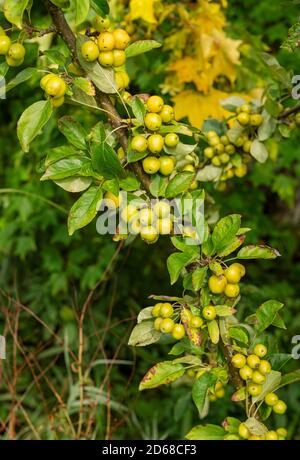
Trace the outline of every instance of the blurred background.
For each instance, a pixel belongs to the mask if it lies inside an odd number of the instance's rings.
[[[0,331],[7,339],[7,360],[0,362],[0,436],[4,439],[76,439],[76,420],[79,404],[79,384],[85,385],[85,402],[83,438],[110,439],[180,439],[198,422],[197,412],[191,400],[190,389],[185,383],[138,394],[138,384],[145,372],[156,362],[166,359],[168,346],[163,344],[141,349],[127,347],[127,341],[139,310],[151,304],[147,297],[151,294],[181,295],[180,282],[171,288],[165,262],[172,249],[166,238],[150,248],[138,240],[129,246],[120,247],[109,238],[99,236],[95,230],[95,223],[71,237],[67,235],[67,213],[76,198],[51,183],[40,182],[42,160],[46,150],[62,142],[53,117],[43,133],[33,144],[29,154],[24,154],[20,149],[16,135],[16,123],[23,109],[40,98],[37,81],[32,81],[9,92],[6,101],[0,100]],[[265,300],[271,298],[277,299],[286,305],[283,316],[288,330],[272,332],[281,353],[291,353],[291,338],[300,333],[300,300],[298,290],[300,271],[300,165],[299,130],[295,129],[277,148],[272,158],[262,165],[256,163],[244,179],[234,179],[223,192],[206,186],[222,216],[232,212],[243,214],[243,225],[253,229],[246,242],[266,242],[279,250],[283,257],[274,262],[247,263],[248,283],[243,290],[241,315],[249,314]],[[297,21],[299,10],[298,2],[229,0],[224,13],[223,31],[227,38],[243,41],[234,79],[227,74],[214,80],[211,87],[226,92],[248,92],[262,83],[272,86],[272,77],[257,57],[262,50],[274,54],[283,67],[297,75],[300,68],[300,52],[281,48],[290,27]],[[195,90],[204,98],[211,94],[198,88],[193,79],[174,79],[174,57],[182,59],[183,51],[179,44],[189,29],[188,21],[178,24],[175,13],[155,24],[144,17],[134,18],[129,1],[112,1],[112,14],[116,22],[126,26],[134,37],[152,37],[164,43],[163,49],[155,50],[128,63],[132,93],[164,91],[166,99],[178,98],[181,91]],[[280,425],[288,425],[290,439],[300,439],[300,385],[296,384],[283,389],[288,408],[287,416],[281,416]],[[215,402],[206,421],[219,424],[227,415],[238,416],[243,412],[229,401],[232,388],[228,387],[224,398]],[[172,6],[180,7],[187,18],[202,2],[158,1],[153,12],[160,18]],[[98,121],[96,114],[70,107],[57,112],[57,117],[69,112],[88,128]],[[32,12],[33,22],[42,27],[51,21],[39,5]],[[37,43],[28,43],[27,64],[35,66],[38,49]],[[80,376],[74,363],[81,352],[84,372]],[[197,42],[189,41],[193,56],[197,58]],[[294,369],[298,365],[292,359],[284,370]],[[79,339],[84,334],[84,350],[80,350]]]

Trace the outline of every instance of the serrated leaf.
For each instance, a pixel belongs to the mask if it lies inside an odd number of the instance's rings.
[[[268,430],[266,426],[260,422],[254,417],[249,417],[245,422],[245,424],[252,435],[258,435],[256,436],[264,435],[266,434]]]
[[[8,82],[5,89],[6,93],[13,89],[20,84],[25,83],[23,82],[27,81],[34,76],[38,75],[38,70],[35,68],[30,68],[30,67],[23,70],[19,73],[11,80]],[[0,95],[1,97],[1,92]]]
[[[272,371],[266,376],[266,380],[265,382],[262,386],[262,391],[258,396],[254,397],[252,397],[252,401],[255,405],[258,402],[263,401],[267,393],[273,392],[276,388],[277,389],[280,384],[281,378],[281,373],[277,371]]]
[[[265,141],[271,137],[275,130],[276,126],[276,121],[265,109],[262,114],[263,116],[263,122],[260,127],[259,125],[258,132],[258,140],[262,142],[263,141]]]
[[[210,339],[213,344],[218,344],[220,336],[220,333],[218,323],[216,320],[212,320],[207,323],[208,332]]]
[[[47,49],[49,50],[45,50],[43,53],[48,59],[51,63],[56,64],[61,67],[65,67],[67,57],[57,50],[53,49]]]
[[[134,116],[137,120],[140,125],[144,125],[144,118],[146,114],[146,107],[144,103],[139,97],[135,97],[130,104],[133,112]]]
[[[128,343],[129,346],[146,346],[156,342],[159,340],[162,334],[154,329],[154,320],[146,320],[135,326],[131,333]]]
[[[205,425],[200,425],[196,426],[186,435],[186,439],[191,440],[223,440],[224,436],[226,435],[226,431],[220,426],[209,424]]]
[[[125,178],[125,172],[119,160],[117,155],[112,147],[107,143],[103,142],[99,144],[93,144],[92,149],[92,163],[95,170],[108,179],[117,178]]]
[[[206,267],[200,267],[193,271],[192,276],[192,280],[193,288],[195,291],[199,291],[202,287],[204,283],[204,282],[208,269],[207,265]]]
[[[5,0],[4,2],[3,9],[5,17],[7,21],[13,24],[20,29],[22,28],[22,23],[23,17],[25,10],[28,6],[30,0]]]
[[[230,337],[235,340],[244,344],[248,344],[249,343],[249,339],[248,335],[244,329],[240,327],[230,327],[228,332]]]
[[[128,46],[125,51],[127,59],[128,58],[133,57],[150,51],[156,48],[158,48],[162,46],[160,43],[154,40],[138,40]]]
[[[167,261],[167,265],[170,276],[171,282],[171,284],[174,284],[178,279],[183,268],[184,268],[188,265],[193,261],[195,260],[196,256],[192,254],[188,253],[175,253],[170,255]]]
[[[199,170],[196,176],[197,181],[206,182],[206,181],[211,182],[218,181],[222,173],[222,168],[211,165],[206,165],[203,169]]]
[[[278,387],[276,388],[281,388],[287,385],[289,385],[300,381],[300,369],[297,370],[287,374],[282,375],[280,383]]]
[[[90,81],[85,78],[81,77],[77,77],[73,79],[73,84],[89,96],[94,97],[96,94],[95,88],[91,81]]]
[[[57,185],[66,191],[67,191],[71,193],[78,193],[83,191],[89,188],[94,178],[90,177],[69,177],[67,178],[56,181],[54,181],[56,185]]]
[[[207,410],[208,392],[210,387],[215,383],[217,379],[215,375],[209,372],[205,372],[200,378],[196,379],[193,385],[192,390],[192,397],[195,404],[198,410],[200,418],[204,418],[207,414]]]
[[[125,178],[120,180],[119,183],[121,189],[126,191],[129,192],[135,191],[139,189],[140,185],[139,181],[138,180],[135,176],[134,174],[129,173]]]
[[[214,247],[215,252],[218,253],[223,251],[230,245],[235,241],[235,236],[240,227],[241,223],[241,216],[237,214],[232,214],[221,219],[216,225],[213,231],[212,236],[212,240]]]
[[[103,197],[103,193],[101,187],[95,186],[91,187],[75,202],[70,211],[68,219],[68,226],[69,236],[73,235],[75,231],[88,225],[96,216],[101,202]]]
[[[70,145],[63,145],[54,148],[48,151],[47,154],[45,161],[45,167],[47,168],[52,164],[57,162],[58,161],[71,156],[79,156],[84,155],[84,152],[79,151],[74,147]]]
[[[216,312],[219,317],[225,317],[233,315],[235,311],[234,308],[231,307],[226,305],[216,305],[215,308]]]
[[[41,177],[41,181],[52,180],[59,180],[74,176],[79,174],[82,168],[87,160],[77,155],[73,155],[75,156],[70,156],[62,159],[50,164],[43,176]]]
[[[220,101],[221,106],[227,110],[231,112],[235,112],[236,108],[237,108],[246,103],[246,101],[245,99],[240,97],[241,96],[231,96],[227,98]]]
[[[138,324],[142,322],[143,321],[153,319],[152,313],[153,307],[151,306],[152,307],[147,307],[142,309],[139,314],[137,318],[137,322]]]
[[[81,150],[85,150],[87,147],[86,140],[87,134],[83,126],[72,117],[70,116],[65,116],[60,118],[58,122],[58,128],[60,131],[67,139],[72,145]]]
[[[257,139],[256,139],[252,142],[251,146],[250,153],[258,162],[263,163],[268,159],[268,151],[265,145]]]
[[[193,153],[197,146],[197,144],[185,144],[181,142],[179,142],[176,147],[174,147],[172,148],[165,145],[164,147],[164,151],[167,153],[176,157],[184,157],[189,154]]]
[[[239,235],[241,236],[235,236],[229,245],[225,247],[226,248],[218,252],[218,255],[221,257],[225,257],[229,255],[237,249],[243,244],[245,240],[245,236],[243,235]],[[238,230],[237,234],[239,232]]]
[[[255,315],[257,319],[257,323],[255,326],[256,329],[258,334],[262,332],[272,324],[276,316],[278,311],[282,308],[283,308],[283,304],[275,300],[269,300],[265,302],[256,310],[256,311]]]
[[[194,174],[190,172],[181,172],[176,175],[169,183],[166,189],[165,196],[169,199],[173,198],[181,194],[187,190],[189,190],[188,189],[192,183],[194,178]]]
[[[276,249],[263,245],[255,246],[257,245],[249,245],[244,247],[237,253],[237,258],[242,259],[274,259],[280,256],[280,254]]]
[[[52,105],[50,101],[38,101],[27,108],[22,114],[18,122],[17,129],[17,134],[23,151],[28,153],[30,144],[41,132],[43,128],[49,120],[53,112]]]
[[[110,11],[109,5],[107,0],[90,0],[92,8],[94,9],[97,14],[101,16],[106,15],[108,15]]]
[[[185,368],[182,364],[176,363],[172,361],[166,361],[157,364],[151,368],[143,378],[140,384],[139,389],[141,391],[147,389],[151,389],[156,388],[161,385],[169,384],[174,381],[181,377],[185,372]]]
[[[75,25],[78,25],[85,21],[88,15],[90,6],[90,0],[68,0],[70,1],[70,5],[66,13],[67,14],[70,21],[74,22]]]

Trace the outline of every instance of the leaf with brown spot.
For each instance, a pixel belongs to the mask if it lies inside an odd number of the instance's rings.
[[[176,380],[182,376],[185,372],[185,368],[182,364],[171,361],[166,361],[157,364],[150,369],[143,378],[140,384],[139,389],[141,391],[147,389],[152,389],[162,385],[168,384]]]

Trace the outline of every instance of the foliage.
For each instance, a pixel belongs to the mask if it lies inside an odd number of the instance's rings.
[[[61,7],[78,40],[75,49],[67,36],[56,40],[46,11],[39,5],[20,1],[17,10],[11,0],[6,0],[1,24],[11,37],[25,44],[25,62],[1,61],[0,68],[10,91],[1,116],[1,135],[7,139],[1,156],[3,181],[0,241],[4,285],[1,291],[4,332],[13,339],[14,345],[2,384],[5,389],[0,415],[3,438],[91,438],[171,436],[192,439],[234,439],[242,437],[239,428],[242,421],[251,436],[267,436],[268,426],[278,426],[277,416],[263,402],[264,396],[277,390],[290,400],[298,389],[279,389],[300,379],[290,358],[290,342],[278,334],[282,328],[297,333],[295,289],[299,266],[286,279],[299,242],[291,227],[289,211],[269,205],[276,194],[292,208],[297,192],[298,169],[295,133],[297,117],[287,109],[294,103],[290,97],[292,75],[272,54],[257,54],[264,46],[242,47],[240,38],[225,35],[225,15],[218,4],[201,0],[190,10],[173,2],[131,2],[125,21],[128,32],[140,40],[126,47],[127,68],[132,79],[131,88],[149,92],[158,85],[174,99],[178,122],[171,118],[155,131],[147,125],[148,95],[133,96],[126,91],[125,67],[115,69],[85,62],[80,50],[83,43],[103,33],[92,29],[96,15],[108,15],[107,2],[52,2]],[[117,199],[120,191],[128,193],[129,201],[142,221],[142,210],[151,210],[150,197],[173,199],[188,199],[192,206],[187,211],[189,226],[179,227],[180,235],[168,240],[177,216],[165,228],[161,214],[156,215],[161,226],[151,242],[148,233],[118,228],[113,241],[96,236],[91,226],[81,232],[97,215],[100,206],[110,195]],[[240,353],[248,359],[258,342],[268,346],[267,358],[273,367],[256,396],[250,383],[243,383],[232,363],[232,356]],[[175,399],[175,422],[170,429],[170,416],[160,419],[160,434],[151,432],[138,421],[158,399],[153,395],[136,406],[134,402],[138,377],[143,374],[140,391],[164,385],[158,408],[169,414]],[[155,174],[150,174],[142,161],[151,157],[132,148],[135,136],[146,136],[148,149],[153,132],[163,137],[163,148],[156,154],[160,165]],[[235,148],[234,156],[219,165],[204,154],[210,144],[209,133]],[[46,88],[46,102],[37,88],[45,73],[61,79],[66,87],[61,107],[55,106],[59,97]],[[140,311],[140,302],[149,295],[161,304],[171,304],[171,315],[154,315],[153,303]],[[242,272],[228,274],[233,261],[246,260],[250,284],[240,283]],[[251,105],[250,116],[262,116],[260,124],[238,122],[245,104]],[[122,5],[111,9],[114,30],[125,11]],[[163,174],[162,163],[164,157],[175,159],[169,174]],[[122,347],[136,315],[138,323],[130,334],[129,345],[135,349]],[[169,133],[177,133],[179,142],[169,148],[166,138]],[[159,241],[150,252],[136,236],[137,232],[146,243]],[[263,85],[265,92],[249,98],[252,88]],[[168,287],[163,259],[167,259],[172,288]],[[283,260],[275,274],[272,260],[279,256],[279,250]],[[241,181],[240,166],[247,163],[249,175]],[[137,265],[143,267],[141,279],[132,281]],[[198,203],[205,204],[205,216],[195,214]],[[289,437],[298,437],[294,425],[289,424]],[[247,96],[227,98],[234,90]],[[123,305],[122,311],[112,313],[113,305]],[[198,416],[207,418],[207,425],[199,425]],[[226,394],[226,401],[221,408],[217,400]],[[124,384],[130,401],[122,399]],[[125,269],[120,278],[116,274],[123,265]],[[257,266],[253,259],[267,260]],[[152,65],[151,80],[145,77]],[[68,217],[69,238],[66,231],[66,213]],[[22,150],[15,146],[18,135]],[[151,350],[140,348],[155,343]],[[133,362],[138,367],[126,372]],[[223,153],[215,150],[213,159]],[[240,84],[247,74],[247,85]],[[132,170],[127,169],[126,154]],[[163,51],[155,51],[161,42]],[[250,72],[256,62],[256,74]],[[221,290],[215,284],[225,282]],[[239,66],[241,52],[244,66]],[[21,402],[16,396],[24,392]],[[242,143],[236,141],[247,134]],[[251,143],[247,153],[245,142]]]

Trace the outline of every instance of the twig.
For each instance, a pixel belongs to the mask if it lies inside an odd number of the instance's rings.
[[[29,25],[25,24],[24,27],[25,30],[29,36],[36,34],[41,37],[48,34],[57,32],[55,25],[51,25],[50,27],[43,29],[32,27]]]
[[[68,24],[62,11],[49,0],[45,0],[49,13],[50,13],[57,31],[67,45],[71,52],[74,61],[81,67],[78,59],[76,47],[76,38]],[[120,143],[124,150],[126,151],[128,147],[127,131],[122,126],[122,119],[113,105],[108,95],[103,93],[98,89],[96,89],[96,99],[98,104],[102,109],[106,110],[108,119],[113,128],[117,130],[117,136]],[[138,178],[142,186],[149,195],[151,195],[150,188],[150,181],[148,177],[144,172],[140,163],[136,162],[130,166],[134,173]]]
[[[283,119],[287,117],[292,114],[296,113],[300,111],[300,102],[293,107],[284,111],[283,113],[279,115],[279,119]]]

